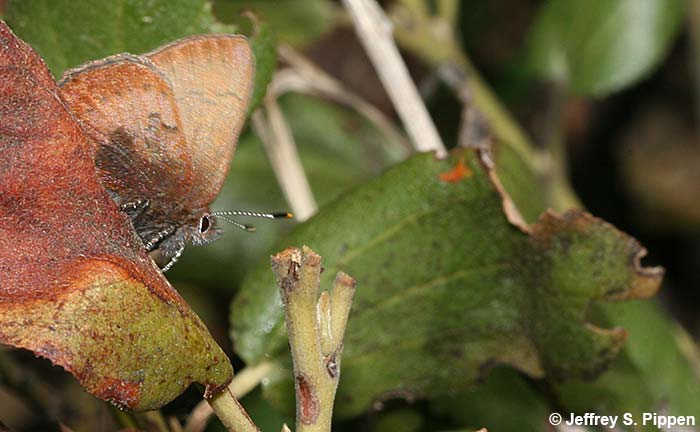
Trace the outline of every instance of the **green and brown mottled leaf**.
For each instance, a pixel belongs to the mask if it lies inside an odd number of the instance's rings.
[[[204,383],[207,396],[229,382],[232,375],[230,363],[201,321],[169,284],[146,253],[130,222],[99,184],[85,134],[65,105],[48,70],[30,47],[14,36],[5,23],[0,23],[0,343],[30,350],[71,372],[90,393],[126,408],[139,409],[157,408],[175,398],[192,382]]]
[[[431,155],[422,153],[322,209],[317,216],[297,228],[280,246],[307,244],[324,257],[326,279],[341,270],[355,277],[358,287],[345,339],[342,376],[337,399],[337,415],[356,415],[376,400],[396,396],[439,396],[473,385],[492,365],[506,364],[533,377],[591,377],[603,371],[617,354],[626,336],[624,329],[599,327],[589,320],[588,311],[594,303],[648,297],[657,290],[662,274],[661,269],[640,267],[639,260],[645,250],[633,239],[603,221],[579,210],[559,216],[547,211],[531,226],[515,226],[508,220],[519,220],[512,206],[503,211],[508,199],[491,168],[491,156],[485,151],[469,149],[456,152],[448,160],[437,160]],[[249,275],[232,308],[232,334],[238,353],[250,364],[271,356],[284,365],[288,361],[280,306],[272,274],[264,262]],[[288,402],[292,383],[285,378],[272,379],[266,393],[274,402]]]

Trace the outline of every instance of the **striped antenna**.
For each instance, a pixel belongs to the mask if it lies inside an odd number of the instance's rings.
[[[282,213],[264,213],[238,210],[236,211],[217,211],[210,213],[213,216],[243,216],[258,217],[272,219],[288,219],[294,216],[290,213],[286,212]]]
[[[258,217],[270,219],[288,219],[294,216],[290,213],[265,213],[246,211],[239,210],[235,211],[219,211],[211,212],[210,216],[223,220],[247,232],[255,232],[255,227],[246,224],[242,224],[228,217],[229,216],[241,216]]]

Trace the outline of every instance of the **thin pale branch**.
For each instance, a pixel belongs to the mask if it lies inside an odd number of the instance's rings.
[[[159,432],[169,432],[170,430],[160,410],[155,410],[151,411],[148,411],[138,414],[139,420],[146,425],[146,429]]]
[[[180,422],[176,417],[172,416],[168,419],[168,423],[170,427],[171,432],[184,432],[184,430],[181,423]]]
[[[317,210],[317,206],[299,156],[292,133],[285,119],[274,95],[267,95],[264,100],[264,110],[258,110],[252,117],[252,125],[255,132],[262,141],[272,167],[285,197],[298,221],[303,222],[314,214]]]
[[[355,111],[364,117],[376,127],[387,139],[389,143],[398,150],[404,152],[411,149],[411,145],[407,142],[406,138],[382,112],[374,106],[346,88],[343,84],[315,65],[301,54],[286,44],[281,44],[278,49],[279,57],[290,66],[276,73],[267,91],[279,96],[290,91],[322,97],[343,105]]]
[[[343,0],[343,4],[349,12],[354,24],[355,29],[379,76],[417,151],[436,151],[439,156],[444,156],[446,152],[444,145],[410,75],[394,41],[392,33],[392,24],[375,0]]]

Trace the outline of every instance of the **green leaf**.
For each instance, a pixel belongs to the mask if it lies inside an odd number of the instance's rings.
[[[506,364],[534,377],[592,376],[604,370],[618,351],[626,335],[622,329],[602,329],[589,322],[587,313],[592,302],[651,295],[658,285],[661,273],[637,266],[642,247],[615,228],[583,212],[570,212],[561,217],[545,212],[527,234],[509,223],[503,212],[503,198],[497,191],[485,154],[466,149],[441,162],[429,154],[418,155],[322,209],[318,215],[296,229],[282,244],[286,245],[307,244],[323,256],[326,270],[320,285],[328,286],[338,269],[355,277],[358,287],[344,345],[342,377],[338,395],[337,416],[361,413],[375,400],[400,395],[438,396],[473,385],[487,365]],[[270,356],[287,365],[282,308],[267,260],[250,273],[232,307],[232,333],[238,353],[251,365]],[[291,392],[291,380],[275,385],[272,379],[268,394],[273,399],[285,400]]]
[[[194,34],[213,33],[235,33],[238,27],[218,23],[211,11],[211,4],[205,0],[38,0],[30,1],[10,0],[7,5],[4,18],[17,35],[32,45],[44,59],[55,77],[60,77],[66,69],[75,67],[86,62],[125,52],[140,54],[150,51],[170,41]],[[276,66],[276,44],[274,35],[267,24],[260,23],[257,33],[251,36],[250,40],[256,59],[256,74],[253,94],[249,113],[262,98]]]
[[[683,2],[678,0],[550,0],[542,8],[533,25],[530,42],[530,60],[536,72],[542,77],[564,82],[575,92],[583,95],[602,96],[630,85],[647,76],[666,54],[680,27],[683,13]]]

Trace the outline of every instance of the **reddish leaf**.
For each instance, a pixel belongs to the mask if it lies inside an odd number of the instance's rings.
[[[62,99],[55,84],[43,62],[28,45],[16,38],[5,24],[0,22],[0,342],[28,349],[71,372],[88,391],[119,406],[136,409],[153,409],[170,401],[196,380],[206,386],[206,396],[228,383],[232,375],[230,364],[201,321],[168,283],[145,252],[126,215],[121,212],[99,183],[92,160],[89,141]]]

